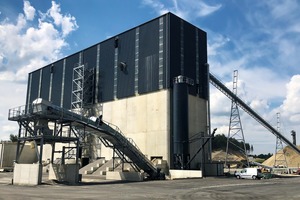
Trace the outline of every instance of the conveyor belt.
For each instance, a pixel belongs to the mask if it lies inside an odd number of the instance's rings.
[[[124,154],[133,162],[135,166],[147,173],[151,179],[164,179],[164,174],[160,172],[160,169],[156,168],[148,158],[139,150],[135,144],[131,142],[121,133],[119,129],[115,129],[106,123],[97,121],[92,120],[83,116],[62,108],[54,105],[47,101],[40,99],[38,99],[33,102],[32,107],[32,111],[25,113],[24,111],[24,115],[14,114],[17,113],[13,110],[9,110],[9,119],[15,121],[26,118],[26,116],[33,118],[33,117],[43,119],[65,121],[71,121],[73,126],[84,129],[87,133],[93,134],[105,140],[105,141],[109,141],[112,146],[117,149]]]
[[[209,76],[210,81],[213,86],[214,86],[227,96],[227,97],[233,101],[234,101],[246,112],[253,118],[267,129],[277,137],[281,139],[283,142],[289,146],[294,150],[300,154],[300,150],[298,149],[296,145],[295,145],[286,138],[278,131],[271,125],[258,114],[243,101],[231,91],[220,81],[214,76],[210,73]]]

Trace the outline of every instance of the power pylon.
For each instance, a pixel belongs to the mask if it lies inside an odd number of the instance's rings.
[[[227,139],[226,154],[225,165],[226,167],[229,161],[228,158],[230,148],[231,149],[238,149],[239,152],[244,156],[247,163],[247,166],[249,166],[249,163],[247,151],[245,141],[242,125],[240,117],[239,110],[237,102],[233,99],[232,101],[231,108],[231,113],[230,118],[228,135]],[[237,88],[238,74],[238,70],[234,70],[233,77],[233,92],[236,96],[237,94]],[[243,145],[241,147],[240,143],[241,144]]]
[[[284,167],[288,168],[288,166],[285,153],[284,150],[283,144],[280,138],[278,136],[276,139],[276,143],[275,156],[274,167],[284,166]],[[281,132],[280,127],[280,113],[277,113],[277,131],[280,132]]]

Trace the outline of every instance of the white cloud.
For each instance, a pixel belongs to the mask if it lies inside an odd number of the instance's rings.
[[[55,26],[61,26],[63,36],[67,36],[70,33],[78,28],[75,17],[71,16],[70,14],[64,15],[61,14],[61,12],[60,5],[58,4],[54,1],[52,1],[52,7],[48,10],[47,15],[53,18]]]
[[[167,8],[166,8],[164,4],[159,1],[155,0],[143,0],[143,4],[148,5],[146,6],[151,6],[155,11],[159,13],[159,15],[165,14],[166,13],[171,11]]]
[[[7,18],[0,22],[0,45],[1,49],[0,56],[0,103],[0,122],[1,132],[0,139],[9,139],[9,134],[16,134],[17,127],[16,127],[14,122],[7,121],[8,109],[20,105],[24,104],[26,96],[28,73],[44,66],[49,63],[62,57],[62,51],[68,44],[66,41],[67,36],[78,28],[75,17],[74,17],[69,14],[61,14],[60,5],[52,1],[52,5],[50,9],[44,13],[41,11],[36,12],[35,8],[31,5],[29,1],[24,1],[23,13],[20,13],[15,21]]]
[[[300,110],[299,104],[300,100],[300,75],[294,75],[286,86],[287,92],[286,99],[285,99],[281,108],[282,108],[282,112],[285,113],[286,116],[290,116],[291,121],[295,122],[295,119],[299,120]]]
[[[222,7],[221,4],[218,4],[213,6],[206,4],[202,1],[194,0],[192,4],[190,4],[191,7],[195,6],[196,15],[200,17],[206,16],[211,14],[215,12],[221,8]],[[187,4],[188,6],[188,2],[186,2]]]
[[[287,19],[294,16],[290,16],[295,12],[299,12],[299,9],[300,7],[297,1],[295,0],[288,0],[290,1],[282,0],[274,0],[270,1],[267,1],[266,3],[269,7],[271,11],[272,16],[276,19],[288,18]]]
[[[218,55],[218,50],[226,45],[230,40],[230,39],[223,36],[219,34],[216,34],[214,38],[213,36],[208,42],[207,47],[208,55],[210,56],[214,56]]]
[[[61,52],[63,48],[67,46],[66,40],[66,36],[78,28],[75,18],[69,14],[67,15],[60,14],[60,6],[53,1],[52,2],[52,7],[44,14],[39,10],[40,16],[37,20],[38,24],[34,25],[29,24],[27,20],[33,20],[35,11],[28,1],[24,1],[24,14],[20,13],[15,24],[8,20],[4,20],[0,25],[0,44],[2,51],[0,55],[0,76],[2,80],[9,78],[5,75],[9,74],[10,81],[23,81],[27,80],[27,75],[29,72],[39,68],[50,62],[55,60],[62,56]],[[14,77],[10,76],[13,74],[15,75]]]
[[[1,104],[0,105],[0,140],[8,140],[10,134],[17,134],[18,127],[16,122],[12,122],[7,120],[8,118],[8,110],[11,108],[15,108],[13,107],[24,105],[26,101],[26,91],[27,87],[26,84],[21,84],[12,82],[5,80],[0,80],[0,93],[1,91],[0,100]],[[9,74],[8,77],[9,79]]]
[[[31,6],[29,1],[24,1],[24,12],[27,20],[33,20],[35,15],[35,8]]]
[[[167,12],[171,12],[186,20],[194,20],[195,18],[204,17],[213,13],[220,9],[222,7],[221,4],[213,5],[209,5],[203,2],[204,1],[194,0],[173,0],[171,1],[171,5],[164,4],[157,0],[143,0],[143,3],[148,6],[151,6],[159,15],[163,14]]]

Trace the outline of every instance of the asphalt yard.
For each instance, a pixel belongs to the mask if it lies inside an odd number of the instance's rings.
[[[43,184],[36,186],[17,186],[11,184],[12,177],[12,173],[0,173],[0,199],[20,199],[24,200],[39,199],[216,199],[220,200],[249,199],[268,199],[277,200],[285,199],[287,200],[300,199],[300,192],[299,188],[300,182],[300,178],[280,178],[257,180],[250,180],[236,179],[233,177],[210,177],[199,179],[189,179],[173,180],[155,181],[133,182],[110,181],[95,177],[83,177],[83,182],[77,185],[70,185],[58,183],[51,181],[44,181]]]

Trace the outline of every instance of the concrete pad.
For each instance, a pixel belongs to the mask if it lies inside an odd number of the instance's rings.
[[[29,185],[34,186],[32,185],[37,185],[41,184],[42,176],[42,165],[40,164],[21,164],[15,163],[13,177],[13,184],[16,185]]]
[[[143,181],[143,174],[139,172],[118,172],[112,171],[114,172],[106,172],[106,180],[119,180],[136,181]]]
[[[63,182],[67,182],[70,184],[77,184],[79,181],[79,165],[77,164],[67,164],[63,165],[59,164],[50,164],[49,171],[49,180],[55,180]]]
[[[177,179],[194,178],[202,178],[202,171],[200,170],[169,170],[170,174],[170,178],[173,179]]]

